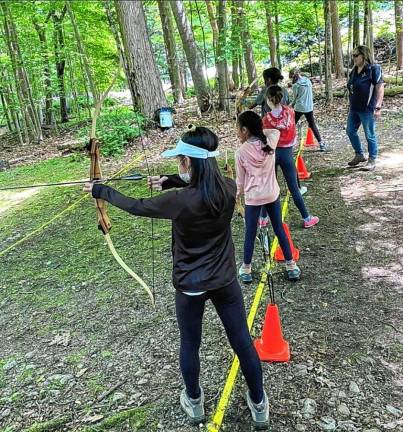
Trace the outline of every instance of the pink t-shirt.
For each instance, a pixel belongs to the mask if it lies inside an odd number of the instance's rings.
[[[237,191],[239,195],[244,195],[246,205],[261,205],[273,202],[278,198],[280,190],[275,173],[275,152],[268,154],[262,150],[263,143],[257,137],[252,137],[241,146],[236,153],[236,175]],[[263,130],[267,138],[267,144],[275,151],[280,135],[280,131],[273,129]]]

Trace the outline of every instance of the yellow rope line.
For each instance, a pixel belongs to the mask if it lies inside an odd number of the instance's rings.
[[[222,425],[223,420],[236,380],[239,371],[240,365],[238,357],[234,356],[222,393],[215,412],[212,417],[211,421],[207,426],[208,432],[219,432]],[[247,324],[249,329],[251,331],[263,293],[263,292],[267,279],[267,272],[271,270],[274,266],[273,259],[275,251],[278,245],[278,238],[275,237],[271,246],[270,255],[271,258],[267,264],[263,272],[254,297],[252,305],[247,318]],[[290,192],[288,190],[282,208],[282,220],[284,221],[288,212],[290,196]],[[302,153],[304,145],[302,136],[297,157]]]
[[[56,220],[60,218],[65,214],[77,207],[81,202],[90,197],[90,194],[85,194],[72,204],[68,207],[34,230],[28,234],[24,237],[17,241],[0,252],[0,257],[4,255],[13,249],[43,230],[50,225]],[[143,154],[137,157],[114,174],[111,178],[117,177],[117,176],[126,171],[133,165],[137,163],[143,159]]]

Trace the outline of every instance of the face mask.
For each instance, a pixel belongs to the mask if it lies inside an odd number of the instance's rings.
[[[187,183],[190,183],[191,177],[189,172],[185,172],[187,173],[179,173],[179,178],[180,176],[181,180]]]

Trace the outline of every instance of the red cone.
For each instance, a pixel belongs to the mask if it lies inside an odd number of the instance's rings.
[[[261,361],[284,362],[288,362],[290,359],[290,351],[289,344],[283,337],[278,307],[276,304],[268,304],[266,311],[265,320],[261,338],[254,341],[255,348]]]
[[[311,128],[308,128],[307,131],[305,145],[306,147],[315,146],[314,137],[313,132]]]
[[[287,224],[283,222],[283,226],[287,237],[288,238],[292,254],[294,261],[298,261],[299,260],[299,256],[300,254],[299,249],[295,248],[291,237],[289,228]],[[285,261],[285,258],[282,250],[280,246],[278,246],[275,251],[274,258],[277,261]]]
[[[296,165],[297,169],[298,177],[300,180],[308,179],[311,177],[311,173],[309,173],[307,169],[304,161],[301,155],[300,155],[297,157],[297,161]]]

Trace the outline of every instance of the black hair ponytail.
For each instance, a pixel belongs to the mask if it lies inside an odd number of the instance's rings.
[[[262,120],[261,120],[260,116],[253,111],[245,111],[239,115],[238,119],[238,123],[241,128],[244,127],[248,129],[251,135],[252,135],[260,139],[263,144],[262,149],[265,153],[269,154],[273,154],[273,150],[267,143],[267,137],[264,135],[263,130]]]
[[[214,157],[210,157],[206,159],[202,159],[190,157],[191,163],[191,180],[189,186],[194,187],[201,190],[203,201],[210,210],[213,216],[218,216],[224,212],[228,205],[229,196],[227,190],[224,178]],[[188,125],[188,131],[181,137],[182,141],[188,144],[205,149],[211,152],[215,151],[218,146],[218,139],[217,135],[207,128],[192,125]]]

